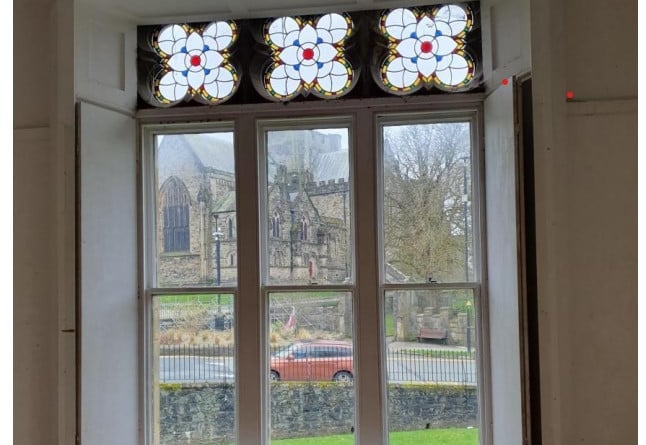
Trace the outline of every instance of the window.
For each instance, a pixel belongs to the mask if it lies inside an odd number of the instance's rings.
[[[153,83],[147,74],[145,101],[153,106],[172,105],[184,100],[217,103],[234,98],[236,89],[253,87],[235,108],[143,110],[146,234],[155,229],[161,172],[181,179],[195,203],[191,212],[191,256],[169,264],[158,245],[147,235],[145,268],[148,312],[151,405],[150,434],[154,445],[184,443],[232,444],[244,436],[243,442],[279,445],[298,439],[317,445],[336,440],[343,443],[404,445],[418,441],[432,443],[452,440],[464,445],[488,444],[481,434],[483,412],[487,409],[482,382],[487,345],[482,328],[483,313],[481,228],[479,123],[482,97],[477,94],[437,100],[439,91],[466,91],[476,86],[477,70],[467,39],[475,19],[470,5],[437,7],[305,17],[285,17],[245,24],[256,29],[266,50],[264,62],[236,63],[234,48],[240,26],[231,22],[174,27],[143,27],[139,34],[152,37],[152,49],[163,62]],[[381,43],[359,90],[361,54],[348,45],[357,30],[355,16],[374,24]],[[239,73],[249,69],[252,82],[238,85]],[[287,107],[258,103],[258,98],[292,103]],[[348,97],[335,108],[322,101]],[[177,147],[163,158],[162,146]],[[212,58],[221,64],[213,78]],[[407,103],[394,96],[409,95],[416,95]],[[367,93],[373,99],[351,100]]]
[[[351,441],[358,427],[356,409],[369,391],[380,394],[390,444],[406,444],[415,435],[431,442],[454,433],[462,444],[478,444],[482,399],[482,361],[479,207],[476,133],[478,113],[469,107],[449,113],[428,111],[404,112],[388,107],[370,109],[370,119],[359,118],[366,108],[357,104],[356,112],[343,116],[332,114],[309,118],[272,119],[252,114],[258,146],[245,148],[258,151],[260,182],[254,193],[257,224],[240,224],[238,240],[253,240],[253,226],[263,235],[253,249],[261,260],[259,265],[241,252],[236,240],[219,232],[223,220],[228,232],[234,219],[223,212],[236,212],[235,166],[230,177],[215,172],[209,193],[217,196],[204,211],[213,227],[195,235],[212,246],[204,250],[212,253],[209,271],[213,278],[186,290],[167,284],[151,289],[155,356],[152,382],[158,381],[153,422],[157,443],[179,443],[179,431],[190,431],[192,438],[222,443],[235,440],[236,405],[221,403],[222,398],[234,400],[238,373],[234,349],[237,320],[254,300],[266,322],[262,347],[265,351],[267,407],[262,409],[268,442],[279,444],[284,438],[309,438],[313,443],[329,435],[345,436]],[[380,309],[380,317],[371,322],[384,327],[359,345],[378,354],[383,375],[361,391],[354,385],[355,379],[370,381],[369,358],[358,356],[354,307],[369,304]],[[186,123],[172,128],[150,125],[145,128],[152,150],[166,139],[189,137],[197,147],[201,138],[213,142],[236,134],[217,129],[220,124]],[[353,148],[354,135],[376,134],[374,169],[351,168],[356,159],[365,154]],[[228,272],[239,259],[247,272],[257,267],[257,295],[242,294]],[[355,251],[361,256],[365,245],[355,233],[372,233],[378,244],[378,268],[370,269],[370,262],[356,263]],[[355,217],[357,185],[365,184],[371,176],[378,187],[360,189],[366,201],[380,203],[373,217]],[[194,398],[198,388],[210,388],[203,405],[191,405],[196,414],[180,421],[170,414]],[[281,217],[277,209],[289,209],[292,224],[288,239],[277,236]],[[173,273],[192,275],[201,265],[196,261]],[[334,181],[327,180],[330,159],[336,159]],[[327,233],[334,234],[335,250],[328,249]],[[312,229],[317,235],[317,243],[307,242]],[[212,142],[211,151],[222,150],[222,146]],[[181,386],[172,396],[170,383]],[[152,162],[153,171],[165,168]],[[229,128],[237,128],[235,116]]]
[[[176,177],[169,177],[161,188],[162,202],[161,210],[163,215],[163,240],[164,252],[187,252],[190,248],[190,235],[189,214],[190,198],[183,182]]]

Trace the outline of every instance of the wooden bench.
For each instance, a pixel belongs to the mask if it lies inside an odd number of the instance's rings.
[[[425,340],[440,340],[444,343],[446,343],[448,336],[448,330],[443,328],[433,328],[421,327],[418,334],[417,339],[419,343]]]

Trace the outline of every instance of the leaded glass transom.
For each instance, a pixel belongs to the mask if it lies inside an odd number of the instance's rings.
[[[185,25],[172,24],[164,27],[152,38],[152,46],[161,59],[160,63],[161,67],[154,79],[152,87],[153,99],[159,105],[170,105],[188,98],[193,98],[205,104],[217,104],[225,101],[233,95],[239,84],[239,77],[237,71],[229,62],[229,54],[228,50],[238,37],[237,27],[233,21],[220,21],[207,24],[203,27],[195,28]]]
[[[474,24],[470,8],[456,5],[446,5],[426,11],[416,9],[398,8],[382,14],[379,25],[380,32],[388,41],[388,53],[378,66],[378,75],[374,76],[386,91],[396,94],[410,94],[424,86],[428,88],[435,86],[448,91],[465,89],[474,77],[474,60],[465,50],[466,43],[465,37]]]
[[[478,2],[467,3],[328,14],[313,16],[288,16],[266,19],[227,20],[196,24],[149,25],[139,27],[138,76],[139,106],[165,107],[193,103],[216,105],[224,103],[241,104],[347,98],[372,98],[390,95],[439,94],[454,92],[477,91],[482,85],[480,61],[481,51]],[[359,75],[366,67],[371,75]]]
[[[314,20],[307,20],[297,17],[281,17],[270,22],[265,26],[264,36],[265,42],[271,49],[271,63],[264,69],[263,92],[269,99],[282,101],[289,100],[301,94],[312,94],[326,99],[339,97],[349,92],[355,81],[357,74],[345,57],[344,50],[344,43],[354,30],[353,23],[349,15],[332,13],[321,16]]]

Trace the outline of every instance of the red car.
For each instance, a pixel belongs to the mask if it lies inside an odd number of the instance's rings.
[[[327,340],[314,340],[297,342],[272,354],[270,366],[270,379],[274,381],[283,380],[290,381],[333,381],[349,383],[353,381],[353,351],[351,342]]]

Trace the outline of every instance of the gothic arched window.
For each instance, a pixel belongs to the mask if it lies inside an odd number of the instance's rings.
[[[300,239],[306,241],[304,240],[308,240],[308,222],[305,216],[302,216],[301,221]]]
[[[175,177],[170,177],[161,187],[163,234],[163,240],[164,252],[181,252],[190,250],[190,232],[189,217],[190,197],[187,188],[181,180]]]
[[[234,231],[232,218],[229,217],[227,220],[227,236],[229,240],[232,240],[234,237]]]
[[[275,212],[272,218],[271,223],[271,233],[272,237],[280,238],[281,234],[280,221],[280,216],[278,212]]]

